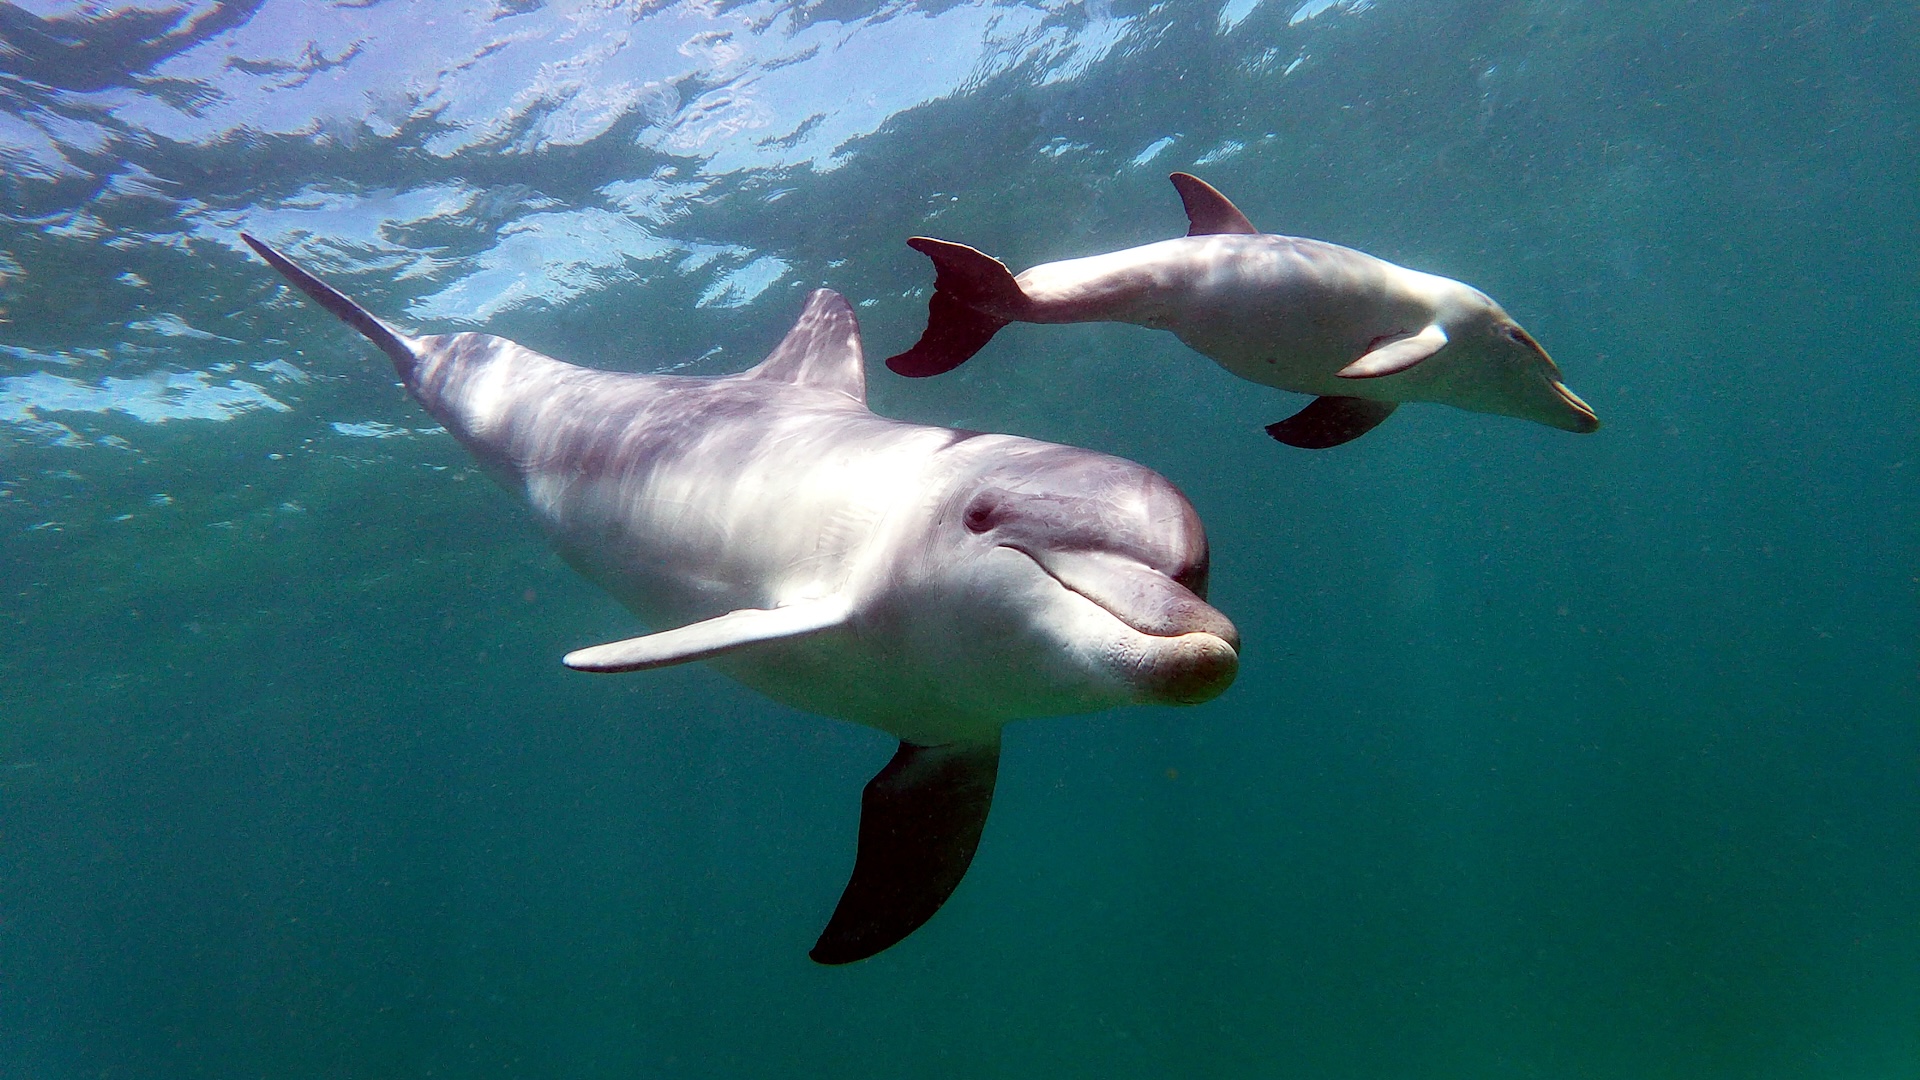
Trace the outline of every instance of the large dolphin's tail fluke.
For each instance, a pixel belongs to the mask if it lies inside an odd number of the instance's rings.
[[[936,269],[935,291],[929,302],[929,320],[925,332],[912,348],[887,360],[887,366],[897,374],[913,378],[937,375],[952,370],[970,358],[1021,310],[1027,300],[1005,264],[969,246],[925,237],[909,238],[908,245],[932,258]]]
[[[302,268],[276,250],[249,234],[241,233],[243,241],[294,285],[331,313],[364,335],[391,358],[403,379],[410,384],[417,357],[405,338],[353,301]]]

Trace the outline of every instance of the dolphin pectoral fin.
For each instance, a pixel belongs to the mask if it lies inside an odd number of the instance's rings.
[[[1169,178],[1179,193],[1190,222],[1189,236],[1224,234],[1255,234],[1259,231],[1230,200],[1209,184],[1190,174],[1175,172]]]
[[[599,673],[614,673],[649,669],[705,659],[746,645],[809,634],[845,623],[851,607],[845,599],[837,596],[769,609],[741,609],[714,618],[668,630],[578,650],[565,655],[563,663],[576,670]]]
[[[1337,377],[1348,379],[1378,378],[1403,372],[1432,356],[1448,343],[1446,332],[1437,324],[1430,324],[1416,334],[1389,342],[1373,349],[1335,373]]]
[[[926,377],[944,373],[967,361],[1010,321],[1006,316],[1022,309],[1027,301],[1011,271],[1001,262],[971,247],[927,237],[910,237],[909,246],[929,256],[936,268],[935,290],[929,301],[928,325],[920,338],[912,348],[885,361],[889,369],[906,377]]]
[[[1399,403],[1349,397],[1321,396],[1289,418],[1267,426],[1266,431],[1271,437],[1285,444],[1304,449],[1326,449],[1353,440],[1377,426],[1393,413]]]
[[[857,853],[852,875],[830,920],[810,954],[813,961],[830,966],[866,959],[896,944],[931,918],[956,888],[974,856],[991,804],[1000,753],[998,736],[990,743],[923,747],[903,741],[894,757],[867,785],[863,794]]]

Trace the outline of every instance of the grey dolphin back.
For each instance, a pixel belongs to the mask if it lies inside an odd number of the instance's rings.
[[[924,747],[903,741],[891,760],[864,789],[855,867],[838,905],[809,956],[819,964],[838,965],[866,959],[896,944],[931,918],[954,891],[973,859],[990,809],[1001,751],[997,737],[994,743]]]
[[[249,234],[240,233],[242,240],[291,283],[331,313],[364,335],[391,358],[403,380],[412,386],[412,373],[418,359],[405,338],[356,303],[300,267],[276,250]]]

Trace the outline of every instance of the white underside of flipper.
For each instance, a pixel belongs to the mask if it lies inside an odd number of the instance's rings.
[[[709,658],[746,646],[818,632],[844,624],[853,607],[845,597],[836,596],[772,609],[744,609],[676,628],[578,650],[567,654],[562,661],[575,670],[600,673],[630,672],[685,663]]]

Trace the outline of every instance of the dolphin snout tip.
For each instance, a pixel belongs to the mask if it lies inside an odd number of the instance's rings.
[[[1145,702],[1154,704],[1187,705],[1201,704],[1223,694],[1236,679],[1238,668],[1237,633],[1232,642],[1211,631],[1197,631],[1170,639],[1145,680]]]
[[[1562,382],[1556,380],[1552,384],[1552,388],[1567,408],[1563,423],[1559,425],[1572,432],[1585,434],[1597,431],[1601,425],[1596,413],[1588,404]]]

